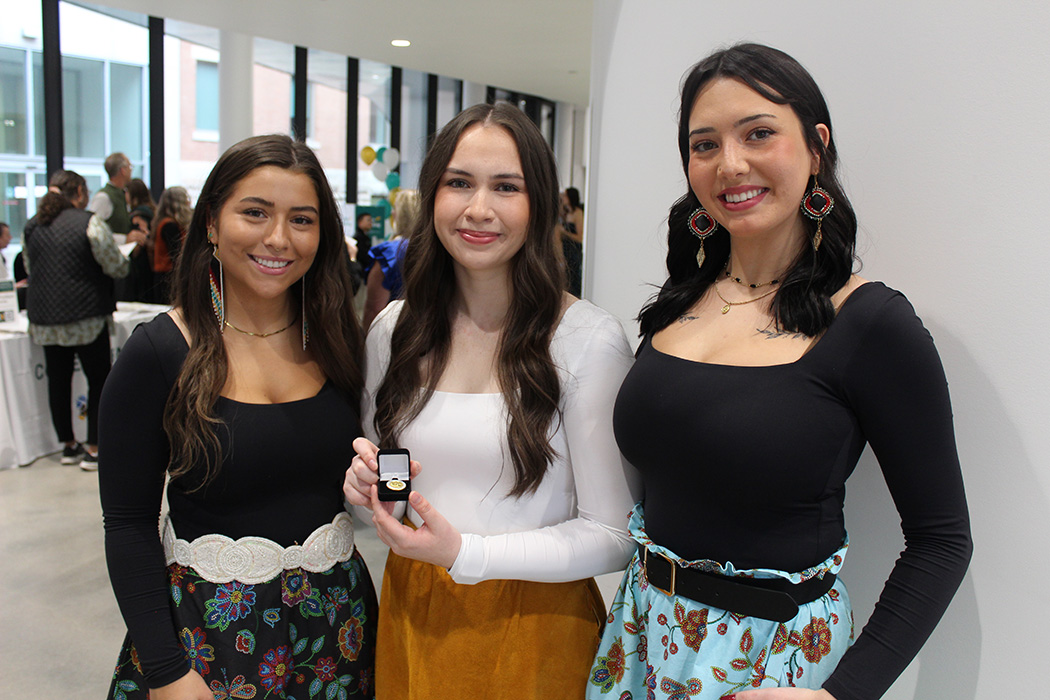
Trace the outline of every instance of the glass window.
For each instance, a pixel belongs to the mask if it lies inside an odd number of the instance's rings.
[[[307,142],[315,151],[328,178],[337,202],[346,202],[346,142],[347,120],[347,57],[318,50],[308,50],[308,87]]]
[[[33,94],[34,118],[34,154],[40,156],[44,156],[46,152],[45,141],[46,143],[44,101],[43,52],[31,51]]]
[[[219,92],[218,63],[197,60],[196,64],[195,83],[196,111],[195,128],[199,131],[219,132]]]
[[[110,63],[110,104],[111,152],[122,151],[133,161],[138,162],[143,160],[143,136],[146,122],[143,85],[144,75],[144,67],[117,63]]]
[[[104,158],[107,154],[105,149],[104,106],[104,62],[96,60],[62,56],[64,137],[65,153],[68,157]]]
[[[0,221],[5,222],[10,226],[13,239],[12,246],[20,243],[20,237],[27,219],[27,207],[26,202],[28,194],[26,186],[26,177],[24,173],[14,172],[0,172]],[[5,254],[9,260],[13,259],[10,247]]]
[[[293,85],[295,58],[295,46],[286,43],[263,39],[256,37],[253,41],[254,66],[253,71],[253,134],[278,133],[292,135]]]
[[[427,75],[419,71],[404,69],[402,75],[401,132],[401,154],[399,179],[401,187],[415,189],[418,185],[418,178],[422,160],[425,154],[427,145]]]
[[[216,28],[166,19],[164,45],[165,142],[165,185],[170,186],[183,186],[189,191],[192,201],[196,200],[208,174],[218,157],[218,90],[217,67],[220,60],[219,43],[219,32]],[[213,111],[211,120],[212,130],[197,130],[197,103],[199,99],[209,102]],[[198,92],[198,63],[210,64],[215,67],[210,77],[212,87],[206,92]]]
[[[442,76],[438,76],[438,83],[437,110],[436,131],[440,131],[442,127],[450,121],[458,113],[457,104],[457,94],[459,90],[458,80]]]
[[[0,153],[23,154],[28,153],[28,114],[26,94],[26,51],[4,47],[0,47]]]
[[[391,103],[391,83],[392,71],[391,66],[363,59],[359,63],[358,132],[357,149],[358,185],[357,204],[372,205],[374,199],[384,198],[387,192],[385,180],[381,181],[375,175],[373,170],[374,164],[366,164],[359,154],[365,146],[370,146],[376,150],[390,145],[391,123],[390,119]]]

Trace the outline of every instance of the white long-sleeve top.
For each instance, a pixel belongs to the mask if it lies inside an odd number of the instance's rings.
[[[560,421],[555,417],[552,445],[558,454],[535,492],[516,498],[507,495],[515,482],[506,439],[507,418],[502,394],[463,394],[436,391],[420,414],[402,432],[401,444],[423,468],[411,487],[420,493],[462,533],[461,551],[449,572],[455,582],[470,584],[492,579],[516,579],[547,582],[572,581],[624,568],[635,547],[627,532],[628,513],[640,494],[640,483],[634,469],[622,458],[612,433],[612,410],[620,384],[634,360],[622,329],[617,319],[587,301],[578,301],[567,309],[552,339],[551,354],[561,382]],[[387,306],[371,325],[366,343],[366,381],[363,410],[364,434],[376,443],[374,397],[389,364],[391,335],[404,302],[396,301]],[[417,526],[423,522],[411,508],[408,515]]]

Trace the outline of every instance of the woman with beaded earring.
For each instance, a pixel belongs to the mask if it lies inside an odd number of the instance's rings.
[[[365,438],[358,439],[344,488],[349,502],[370,511],[381,539],[392,548],[384,574],[377,648],[376,688],[378,700],[481,697],[493,700],[582,698],[606,609],[592,576],[621,569],[634,547],[624,527],[632,500],[632,474],[612,442],[611,401],[632,360],[620,323],[603,311],[566,293],[555,230],[558,201],[555,159],[537,127],[514,105],[472,106],[450,121],[436,137],[419,171],[422,221],[409,241],[405,259],[403,300],[391,302],[371,324],[366,346]],[[385,448],[408,448],[415,459],[407,511],[378,501],[376,443]]]
[[[312,150],[284,135],[252,137],[233,146],[217,161],[202,190],[175,268],[173,310],[138,328],[126,344],[107,382],[102,400],[100,481],[110,579],[129,631],[114,674],[111,697],[202,700],[217,697],[372,697],[376,600],[369,573],[354,546],[352,522],[344,507],[340,483],[353,454],[350,442],[359,432],[362,333],[352,310],[341,221],[329,185]],[[165,479],[169,511],[157,528]]]
[[[586,697],[766,700],[873,700],[882,696],[931,634],[965,573],[972,547],[946,379],[932,339],[903,295],[878,282],[869,282],[853,274],[857,220],[836,174],[837,154],[828,107],[810,74],[789,55],[764,45],[742,44],[711,54],[691,69],[682,84],[678,142],[689,189],[669,211],[668,280],[640,314],[642,345],[615,402],[614,427],[620,450],[642,473],[646,496],[632,513],[630,529],[639,546],[613,602]],[[878,605],[856,641],[848,595],[838,575],[848,544],[843,517],[844,487],[866,444],[871,445],[899,512],[907,546],[890,573]]]

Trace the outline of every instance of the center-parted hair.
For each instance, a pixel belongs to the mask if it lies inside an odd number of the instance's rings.
[[[391,363],[376,393],[375,427],[382,447],[397,447],[403,429],[417,416],[430,399],[448,362],[451,340],[451,312],[456,283],[452,258],[439,240],[434,225],[435,198],[462,134],[473,125],[505,129],[517,146],[529,201],[529,221],[525,242],[511,263],[511,301],[497,351],[497,378],[508,410],[507,442],[516,480],[509,495],[519,496],[534,492],[557,454],[550,442],[552,421],[557,420],[561,388],[550,352],[550,343],[561,312],[564,273],[555,228],[560,203],[554,155],[536,126],[517,107],[504,103],[471,106],[449,122],[435,138],[423,162],[419,179],[421,215],[410,237],[404,264],[405,295],[402,310],[391,336]]]
[[[316,256],[305,277],[289,289],[297,306],[305,299],[306,320],[309,327],[309,350],[327,378],[355,405],[359,405],[362,383],[361,352],[363,335],[352,305],[352,288],[345,260],[346,253],[342,223],[329,183],[312,149],[283,135],[255,136],[235,144],[221,156],[203,186],[176,265],[173,286],[174,305],[181,310],[193,341],[168,401],[163,424],[172,448],[169,470],[174,479],[202,463],[207,465],[203,485],[217,474],[222,457],[215,429],[222,424],[213,409],[228,376],[227,358],[220,327],[212,308],[209,278],[213,265],[217,267],[208,238],[208,222],[215,222],[221,208],[241,181],[259,167],[274,166],[310,177],[319,201],[320,238]],[[347,426],[347,435],[356,434],[359,426]]]
[[[856,217],[837,176],[838,156],[828,107],[820,90],[810,74],[795,59],[780,50],[759,44],[743,43],[713,53],[691,68],[682,83],[678,131],[678,145],[687,183],[689,158],[689,119],[698,94],[712,81],[723,77],[740,81],[774,104],[788,105],[799,119],[807,146],[819,157],[818,183],[834,198],[834,207],[822,222],[823,241],[816,253],[807,242],[797,253],[769,307],[777,327],[812,337],[821,334],[833,320],[835,312],[830,297],[850,279],[855,261]],[[725,266],[730,252],[730,234],[721,226],[705,243],[706,261],[701,269],[695,263],[700,241],[689,231],[688,219],[700,203],[690,188],[669,210],[667,267],[669,276],[657,296],[644,306],[639,317],[641,335],[650,335],[669,325],[699,300]],[[817,124],[825,124],[831,136],[826,147],[816,129]],[[805,217],[806,231],[812,236],[817,223]]]

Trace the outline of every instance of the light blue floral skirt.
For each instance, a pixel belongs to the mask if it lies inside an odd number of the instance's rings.
[[[824,596],[799,607],[798,615],[786,623],[741,616],[679,596],[669,596],[647,583],[638,553],[629,564],[607,618],[607,623],[589,679],[586,697],[590,700],[713,700],[745,689],[787,686],[819,689],[853,641],[853,619],[847,592],[839,580]],[[630,529],[632,537],[655,553],[660,553],[682,565],[728,576],[789,579],[793,584],[840,570],[848,542],[821,564],[796,574],[770,569],[737,570],[730,562],[723,565],[709,560],[687,561],[651,541],[645,533],[643,510],[640,502],[631,514]]]

